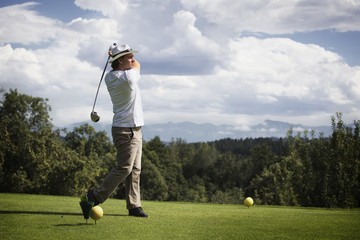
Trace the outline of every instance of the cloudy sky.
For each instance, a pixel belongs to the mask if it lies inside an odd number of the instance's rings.
[[[360,119],[360,0],[206,0],[49,0],[21,1],[17,0],[0,0],[0,88],[17,88],[19,92],[50,99],[52,123],[59,127],[78,122],[88,121],[97,88],[107,57],[107,50],[112,43],[126,43],[141,52],[135,56],[142,66],[141,90],[146,124],[189,121],[197,123],[230,124],[244,130],[267,119],[305,124],[311,126],[330,125],[330,118],[337,112],[342,112],[344,121],[348,123]],[[101,117],[101,124],[109,124],[112,120],[112,105],[104,83],[100,89],[96,110]]]

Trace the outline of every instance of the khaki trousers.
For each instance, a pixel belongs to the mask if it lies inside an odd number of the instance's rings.
[[[141,127],[126,128],[120,127],[112,127],[112,131],[113,141],[117,150],[117,155],[116,159],[118,165],[110,171],[98,189],[94,190],[95,197],[101,204],[111,195],[118,185],[124,181],[126,185],[125,189],[127,209],[133,209],[131,208],[141,207],[140,196],[140,178],[141,166],[142,144],[142,138]]]

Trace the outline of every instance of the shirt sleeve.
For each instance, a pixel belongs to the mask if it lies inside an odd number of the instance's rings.
[[[130,86],[132,89],[135,88],[135,87],[137,83],[140,79],[140,74],[136,68],[131,68],[133,69],[127,70],[125,72],[126,80],[128,81]]]

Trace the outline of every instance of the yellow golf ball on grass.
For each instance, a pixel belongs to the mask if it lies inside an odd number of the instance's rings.
[[[96,207],[92,207],[91,211],[90,216],[94,221],[95,219],[95,222],[103,217],[103,209],[99,206],[94,206]]]
[[[247,197],[244,201],[244,205],[248,207],[251,207],[252,206],[254,202],[252,198],[251,197]]]

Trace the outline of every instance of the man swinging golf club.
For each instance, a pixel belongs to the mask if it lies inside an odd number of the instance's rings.
[[[114,114],[113,118],[112,131],[113,141],[117,150],[117,166],[110,171],[101,184],[99,188],[89,190],[87,194],[87,200],[94,203],[94,206],[104,202],[112,193],[121,182],[125,181],[126,185],[125,190],[127,208],[130,216],[143,217],[149,217],[141,208],[140,195],[140,178],[141,166],[142,144],[142,138],[141,127],[144,123],[143,116],[142,104],[138,82],[140,79],[140,64],[135,59],[133,54],[138,52],[133,50],[127,45],[117,45],[115,44],[110,47],[109,54],[112,58],[110,60],[112,71],[106,74],[105,78],[105,82],[112,101]]]

